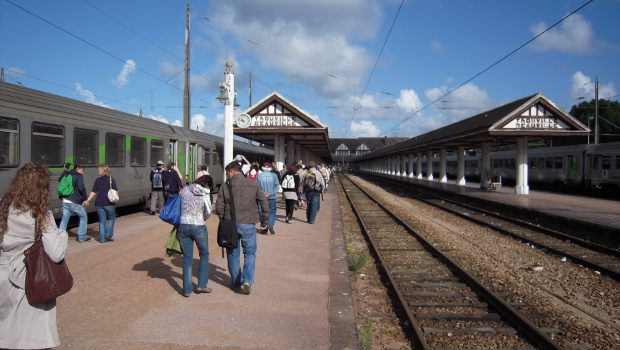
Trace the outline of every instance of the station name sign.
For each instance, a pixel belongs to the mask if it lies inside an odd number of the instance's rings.
[[[546,116],[544,117],[520,116],[522,117],[517,117],[510,121],[503,129],[566,129],[566,125],[558,118]]]
[[[252,118],[252,122],[251,126],[262,127],[299,127],[306,126],[306,123],[300,120],[297,116],[283,115],[256,115]]]

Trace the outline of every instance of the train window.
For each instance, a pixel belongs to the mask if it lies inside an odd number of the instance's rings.
[[[563,158],[561,157],[555,157],[554,159],[554,163],[555,169],[563,169]]]
[[[536,158],[536,167],[539,169],[544,169],[544,158],[542,157],[538,158]]]
[[[31,161],[35,162],[42,165],[51,166],[63,166],[64,162],[64,128],[59,125],[48,124],[36,122],[33,122],[32,127],[31,150]]]
[[[530,158],[529,161],[529,168],[532,169],[536,169],[537,167],[537,158]]]
[[[507,163],[506,168],[511,169],[515,169],[515,161],[514,159],[511,159],[507,160]]]
[[[551,157],[546,157],[545,160],[545,168],[548,169],[553,169],[553,158]]]
[[[620,170],[620,155],[617,155],[615,158],[615,169],[616,169]]]
[[[109,166],[125,166],[125,135],[108,133],[106,135],[106,164]]]
[[[0,118],[0,167],[7,167],[19,165],[19,121],[15,119]]]
[[[74,138],[73,151],[75,163],[86,166],[94,166],[98,164],[98,131],[76,128],[74,131]]]
[[[219,151],[215,150],[214,150],[212,155],[213,161],[212,166],[215,166],[220,165],[220,155]]]
[[[151,145],[150,150],[151,148],[150,161],[150,165],[153,167],[157,166],[157,161],[161,160],[162,162],[164,159],[164,155],[163,140],[159,140],[153,139],[151,141]]]
[[[136,166],[146,166],[146,160],[147,144],[146,139],[141,137],[131,136],[130,161],[130,165],[135,167]]]
[[[602,156],[601,161],[601,169],[611,169],[611,156]]]

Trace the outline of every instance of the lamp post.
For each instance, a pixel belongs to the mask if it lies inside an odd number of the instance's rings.
[[[233,65],[232,61],[226,61],[225,76],[225,81],[220,84],[220,95],[216,98],[224,104],[224,114],[225,118],[224,127],[224,153],[223,157],[224,161],[224,167],[233,160],[233,119],[235,95]],[[224,182],[226,179],[226,175],[224,171],[223,174]]]

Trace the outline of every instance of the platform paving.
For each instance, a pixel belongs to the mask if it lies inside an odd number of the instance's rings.
[[[94,242],[98,227],[97,223],[89,225],[89,234],[94,238],[88,243],[78,243],[71,239],[66,259],[75,279],[75,287],[58,301],[58,323],[61,345],[58,349],[345,349],[357,347],[349,281],[341,234],[337,197],[334,191],[326,194],[315,224],[305,223],[305,210],[297,210],[292,224],[285,224],[283,202],[279,206],[274,235],[259,235],[255,279],[251,295],[236,294],[230,290],[227,263],[216,243],[217,216],[213,215],[208,219],[210,262],[209,287],[213,288],[212,294],[192,294],[188,299],[181,296],[182,276],[182,257],[167,258],[164,254],[164,246],[171,227],[154,216],[139,213],[117,218],[114,242],[103,244]],[[198,256],[194,251],[194,283],[196,283]]]

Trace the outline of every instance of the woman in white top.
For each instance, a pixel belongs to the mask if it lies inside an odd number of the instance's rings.
[[[43,247],[50,259],[58,263],[64,258],[67,247],[68,234],[56,227],[52,213],[49,209],[50,185],[50,173],[38,164],[26,163],[17,173],[10,186],[8,191],[0,201],[0,348],[19,349],[39,349],[56,347],[60,344],[56,324],[56,301],[33,305],[28,302],[25,293],[26,268],[24,262],[24,251],[33,244],[35,236],[35,222],[41,227]]]

